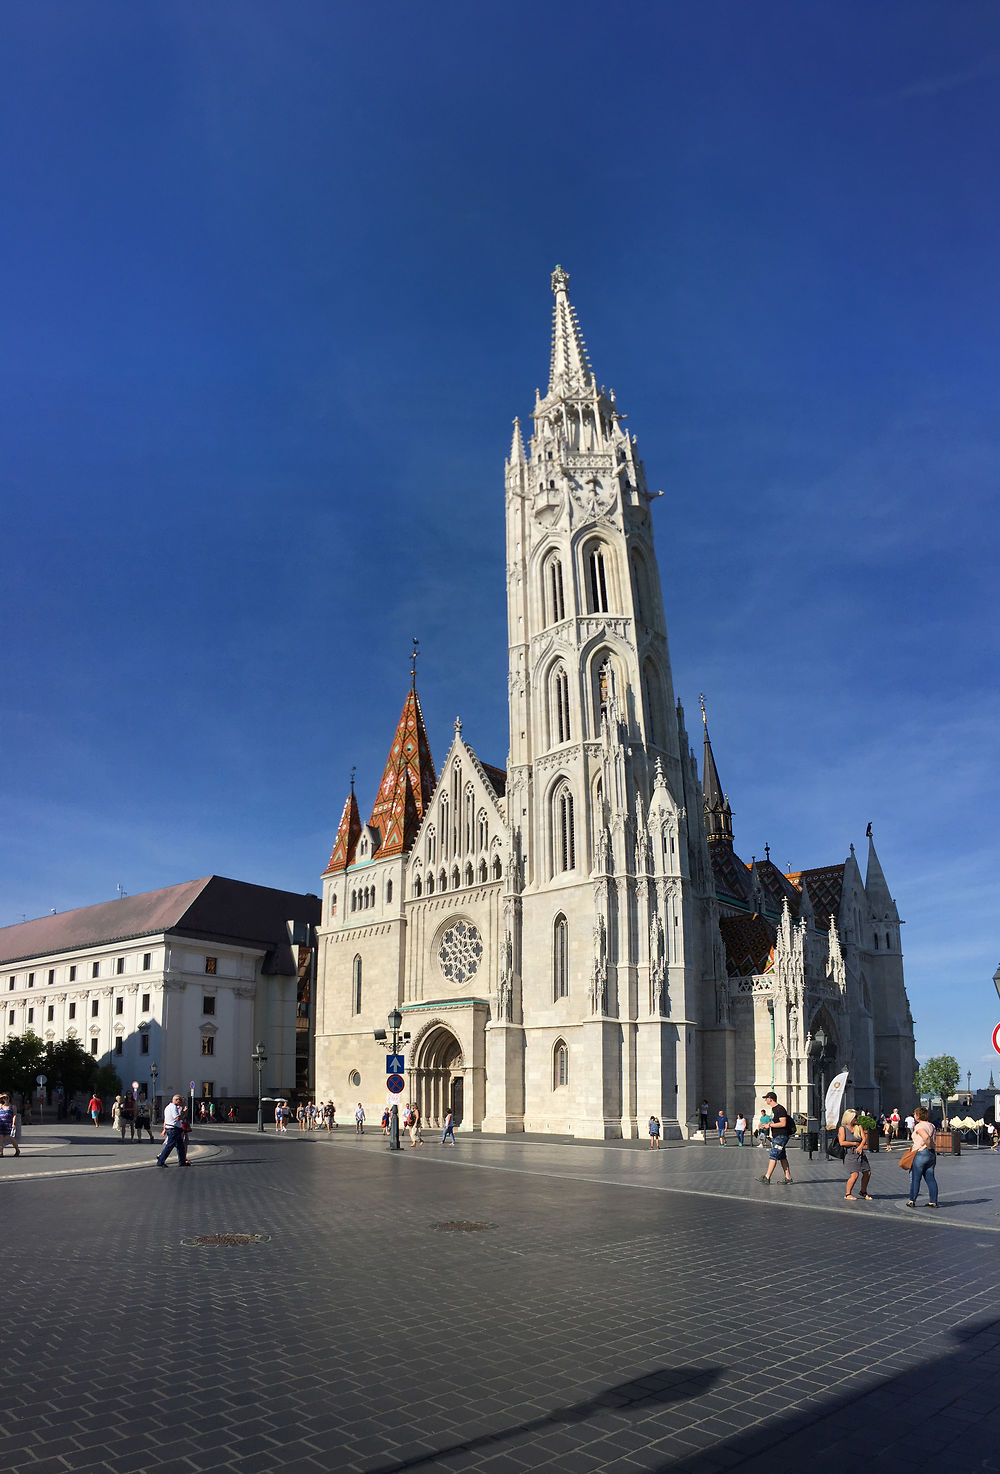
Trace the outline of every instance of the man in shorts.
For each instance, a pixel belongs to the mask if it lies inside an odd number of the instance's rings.
[[[791,1185],[792,1179],[786,1153],[786,1147],[791,1131],[791,1122],[787,1110],[778,1103],[776,1095],[772,1092],[767,1092],[764,1097],[765,1108],[770,1112],[770,1149],[767,1169],[760,1181],[769,1186],[777,1162],[782,1164],[785,1185]]]

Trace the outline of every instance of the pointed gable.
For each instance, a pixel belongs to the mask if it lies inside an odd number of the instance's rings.
[[[406,697],[368,824],[379,832],[380,843],[377,853],[379,859],[404,853],[410,848],[436,783],[435,772],[416,689],[412,686]]]
[[[324,876],[345,870],[353,860],[362,826],[353,786],[345,804],[328,866],[324,872]]]

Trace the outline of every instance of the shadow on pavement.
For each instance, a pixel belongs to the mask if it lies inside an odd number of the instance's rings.
[[[727,1440],[715,1442],[703,1452],[670,1458],[655,1467],[655,1474],[718,1474],[720,1468],[746,1474],[842,1474],[845,1470],[877,1467],[881,1474],[936,1474],[949,1470],[959,1474],[1000,1474],[1000,1453],[997,1448],[997,1415],[1000,1405],[1000,1319],[968,1324],[950,1332],[959,1349],[885,1381],[868,1392],[857,1390],[831,1401],[823,1411],[799,1409]]]
[[[393,1463],[394,1470],[405,1470],[433,1466],[441,1459],[453,1454],[470,1452],[487,1447],[495,1449],[497,1444],[555,1427],[583,1423],[605,1412],[617,1412],[662,1406],[703,1395],[717,1382],[725,1368],[679,1368],[653,1370],[641,1377],[605,1390],[591,1398],[506,1429],[497,1429],[487,1434],[436,1449],[433,1453]]]

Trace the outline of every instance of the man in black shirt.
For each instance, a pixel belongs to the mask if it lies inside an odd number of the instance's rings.
[[[777,1102],[775,1092],[767,1092],[764,1097],[765,1104],[771,1115],[770,1128],[771,1142],[767,1172],[760,1180],[769,1185],[776,1163],[780,1162],[783,1170],[785,1185],[791,1185],[792,1179],[786,1153],[786,1147],[791,1131],[791,1122],[787,1110]]]

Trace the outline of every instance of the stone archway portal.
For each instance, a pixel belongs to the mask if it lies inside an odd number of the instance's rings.
[[[443,1024],[432,1029],[420,1045],[409,1075],[410,1098],[418,1106],[424,1125],[431,1128],[441,1128],[448,1107],[455,1109],[455,1124],[459,1126],[464,1090],[464,1061],[460,1044],[453,1032]]]

